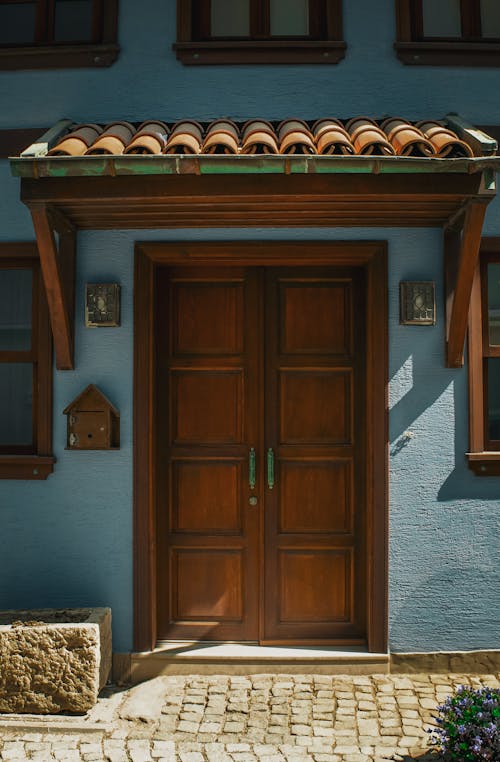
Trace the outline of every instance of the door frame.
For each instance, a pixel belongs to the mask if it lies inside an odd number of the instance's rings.
[[[363,266],[366,276],[366,366],[367,460],[366,464],[367,520],[367,638],[369,652],[385,653],[388,646],[388,320],[387,293],[387,241],[276,241],[260,240],[256,241],[166,242],[137,242],[135,246],[134,299],[134,429],[133,442],[134,456],[133,498],[134,504],[134,651],[153,651],[157,641],[156,504],[155,443],[156,439],[155,398],[155,272],[157,267],[165,265],[316,266]]]

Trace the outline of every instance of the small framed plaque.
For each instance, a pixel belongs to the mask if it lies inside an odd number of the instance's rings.
[[[111,284],[86,284],[85,317],[85,323],[86,327],[115,327],[120,325],[120,286],[115,283]]]
[[[400,282],[400,323],[404,325],[436,325],[436,319],[435,282]]]

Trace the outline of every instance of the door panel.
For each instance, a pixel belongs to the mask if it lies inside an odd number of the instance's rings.
[[[258,447],[261,386],[255,316],[259,311],[258,271],[235,268],[205,271],[197,268],[173,268],[162,272],[158,281],[159,326],[158,349],[158,414],[163,424],[158,439],[157,512],[158,534],[158,618],[160,639],[256,640],[258,636],[259,515],[248,503],[248,453],[251,446]]]
[[[265,375],[266,447],[271,447],[275,455],[275,486],[266,489],[265,512],[265,607],[263,641],[311,643],[363,642],[365,635],[364,611],[366,578],[364,543],[364,425],[363,368],[365,348],[361,274],[356,269],[308,268],[270,268],[266,274],[266,352]]]
[[[158,415],[162,422],[158,444],[158,615],[160,639],[249,640],[267,642],[362,644],[366,639],[365,460],[365,345],[364,286],[361,268],[285,267],[214,268],[178,267],[162,271],[158,281]],[[267,482],[267,451],[271,447],[274,455],[274,487]],[[249,486],[249,449],[255,449],[256,485]]]

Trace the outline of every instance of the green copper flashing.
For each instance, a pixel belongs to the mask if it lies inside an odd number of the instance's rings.
[[[281,156],[275,155],[241,156],[206,155],[194,156],[157,156],[130,155],[124,156],[53,157],[33,158],[10,158],[11,171],[14,176],[26,178],[118,176],[129,175],[173,175],[196,174],[200,175],[271,174],[398,174],[470,173],[500,169],[500,156],[450,159],[426,158],[351,156]]]

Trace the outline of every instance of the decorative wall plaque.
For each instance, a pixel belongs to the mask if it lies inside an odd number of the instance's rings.
[[[86,284],[86,290],[85,313],[85,323],[86,327],[117,327],[120,323],[120,286],[115,283],[113,284]]]
[[[435,325],[436,319],[435,282],[400,282],[400,323],[406,325]]]

